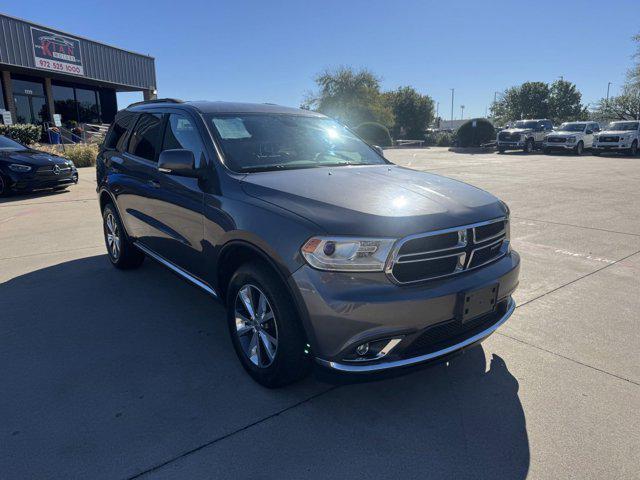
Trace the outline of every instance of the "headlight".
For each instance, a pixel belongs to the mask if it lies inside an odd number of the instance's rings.
[[[27,172],[31,170],[32,168],[31,166],[19,164],[9,164],[9,169],[15,172]]]
[[[567,137],[567,142],[570,143],[574,143],[576,141],[576,137],[574,136],[571,136]]]
[[[311,266],[320,270],[343,271],[382,271],[395,239],[341,237],[312,237],[301,248],[302,255]]]

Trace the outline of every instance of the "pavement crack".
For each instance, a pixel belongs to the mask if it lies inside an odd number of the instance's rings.
[[[607,233],[626,235],[631,236],[640,237],[640,234],[610,230],[606,229],[573,224],[560,222],[556,222],[547,220],[535,219],[525,217],[515,216],[512,215],[511,218],[516,219],[535,222],[546,223],[555,225],[572,227],[591,230],[604,232]]]
[[[176,461],[189,456],[218,442],[224,440],[253,427],[307,403],[339,388],[339,385],[334,385],[329,388],[297,402],[276,412],[226,434],[209,441],[158,464],[127,478],[127,480],[131,480],[139,478],[150,473],[158,470]]]

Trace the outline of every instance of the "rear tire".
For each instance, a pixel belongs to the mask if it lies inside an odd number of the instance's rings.
[[[308,374],[310,367],[310,360],[305,353],[306,337],[293,301],[283,282],[273,270],[261,262],[253,261],[241,265],[233,275],[229,283],[226,301],[228,326],[234,348],[243,367],[255,381],[268,388],[277,388],[300,380]],[[247,301],[251,307],[247,309]]]
[[[105,207],[103,211],[103,228],[105,240],[109,258],[111,262],[116,268],[123,269],[133,269],[138,267],[143,263],[145,256],[143,252],[136,248],[126,234],[119,216],[113,204],[109,203]]]

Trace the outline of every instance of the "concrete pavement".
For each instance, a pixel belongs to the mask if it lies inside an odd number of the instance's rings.
[[[519,306],[511,320],[485,343],[444,365],[433,366],[405,376],[366,383],[335,385],[312,378],[288,388],[269,392],[252,382],[237,362],[223,321],[224,309],[207,296],[149,260],[135,272],[113,270],[105,255],[92,169],[81,169],[81,183],[64,193],[0,199],[0,401],[0,478],[155,478],[188,479],[233,478],[339,478],[367,477],[422,478],[636,478],[640,467],[640,366],[638,313],[640,306],[640,158],[506,154],[461,155],[435,149],[386,151],[386,156],[396,163],[457,178],[490,190],[511,206],[513,246],[522,254],[521,284],[516,296]]]

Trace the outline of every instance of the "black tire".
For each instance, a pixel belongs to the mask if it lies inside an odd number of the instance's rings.
[[[11,194],[11,190],[9,188],[9,183],[7,179],[1,174],[0,175],[0,197],[6,197],[10,195]]]
[[[634,140],[631,147],[628,152],[630,156],[636,156],[638,153],[638,141],[636,140]]]
[[[125,270],[137,268],[143,263],[145,256],[143,252],[136,248],[127,236],[117,211],[113,205],[110,203],[105,206],[103,213],[103,230],[109,259],[114,267]],[[111,242],[109,238],[110,233],[113,234]],[[114,247],[115,243],[118,247]]]
[[[523,151],[528,154],[533,152],[534,148],[534,143],[533,139],[528,139],[525,144],[524,150]]]
[[[232,342],[237,355],[243,367],[255,381],[268,388],[281,387],[304,378],[310,370],[310,360],[305,351],[306,337],[293,301],[281,279],[273,270],[260,261],[244,263],[233,275],[228,286],[226,299],[228,326]],[[254,308],[255,315],[248,319],[246,305],[240,291],[253,292],[254,303],[259,303],[259,295],[265,295],[268,302],[262,313],[262,318],[266,318],[265,311],[271,312],[273,319],[261,321],[259,310]],[[260,329],[265,332],[275,335],[277,342],[275,352],[271,351],[272,359],[268,354]],[[236,323],[236,313],[255,324],[258,331],[246,322]],[[240,329],[246,331],[244,335],[237,334]],[[253,357],[249,351],[257,353]],[[269,343],[271,349],[274,343]],[[252,350],[251,345],[256,345]]]
[[[584,143],[581,141],[579,141],[574,150],[574,152],[577,156],[581,156],[583,154],[584,150]]]
[[[501,154],[505,153],[506,149],[504,148],[498,148],[498,153]]]

